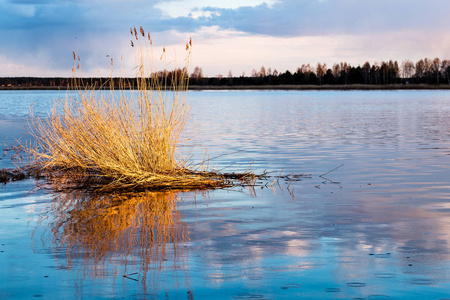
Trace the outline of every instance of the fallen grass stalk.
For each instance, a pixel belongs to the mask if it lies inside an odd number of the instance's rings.
[[[0,172],[0,183],[2,183],[4,184],[11,181],[19,181],[27,178],[30,177],[30,174],[17,169],[1,169]]]
[[[131,191],[135,192],[145,190],[153,190],[151,191],[180,189],[189,190],[201,190],[208,189],[225,188],[237,186],[255,186],[256,180],[262,177],[253,173],[220,173],[212,171],[200,171],[184,170],[179,174],[172,173],[167,175],[159,174],[153,178],[144,178],[142,182],[131,182],[125,179],[121,181],[94,173],[90,174],[83,173],[79,173],[75,170],[52,170],[47,169],[43,172],[36,173],[29,171],[32,175],[37,174],[41,177],[45,178],[47,182],[51,184],[52,191],[64,191],[76,189],[88,190],[101,192],[116,191]],[[58,182],[58,185],[54,185],[53,182]],[[61,180],[61,178],[66,178],[66,180]]]

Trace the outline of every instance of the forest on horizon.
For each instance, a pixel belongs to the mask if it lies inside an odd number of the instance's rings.
[[[204,77],[202,68],[196,66],[189,76],[189,86],[250,86],[267,85],[271,86],[282,85],[353,85],[357,84],[364,85],[422,84],[435,85],[450,85],[450,60],[432,59],[425,58],[414,62],[408,59],[404,60],[400,64],[393,60],[372,63],[366,62],[362,65],[355,67],[345,62],[336,63],[330,68],[325,64],[317,63],[316,67],[304,63],[293,73],[288,70],[282,73],[263,66],[258,70],[253,69],[249,77],[244,74],[237,77],[233,76],[230,70],[227,76],[219,75],[212,77]],[[0,88],[37,88],[41,87],[56,88],[65,88],[73,86],[73,78],[55,77],[0,77]],[[101,86],[111,79],[115,87],[132,88],[136,87],[136,78],[98,78],[81,78],[84,85]],[[158,76],[167,78],[168,85],[172,79],[178,77],[183,73],[187,74],[186,70],[179,69],[174,71],[165,71],[157,72]]]

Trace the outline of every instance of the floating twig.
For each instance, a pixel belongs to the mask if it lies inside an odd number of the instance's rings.
[[[319,176],[320,177],[324,178],[322,177],[338,169],[343,166],[345,165],[343,164],[342,164],[337,167]]]
[[[137,279],[129,277],[130,276],[138,274],[138,272],[133,273],[124,275],[123,276],[123,277],[134,281],[139,281]]]

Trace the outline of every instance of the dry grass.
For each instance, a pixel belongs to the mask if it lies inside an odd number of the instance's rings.
[[[190,109],[186,102],[186,94],[188,86],[188,72],[191,54],[192,40],[186,43],[186,56],[182,70],[175,67],[174,71],[156,71],[154,65],[152,41],[150,37],[141,27],[140,32],[135,28],[130,30],[133,37],[130,44],[135,50],[137,89],[129,94],[122,90],[102,93],[94,88],[78,89],[75,94],[67,94],[66,99],[56,102],[48,118],[30,118],[30,128],[38,146],[30,149],[33,159],[32,168],[39,171],[45,176],[67,176],[71,181],[107,189],[128,188],[204,188],[229,186],[237,179],[247,183],[254,180],[253,174],[221,174],[205,171],[201,168],[194,170],[187,168],[187,161],[177,153],[180,135],[188,120]],[[73,72],[78,68],[80,59],[73,53],[75,64]],[[159,60],[164,63],[166,51],[164,47]],[[74,78],[74,86],[80,85]]]

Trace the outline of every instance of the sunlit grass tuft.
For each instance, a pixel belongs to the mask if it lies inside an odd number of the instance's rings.
[[[134,28],[129,29],[132,36],[131,45],[134,49],[136,64],[136,86],[134,91],[125,92],[123,81],[118,92],[114,92],[112,83],[110,93],[97,91],[95,87],[77,89],[75,94],[68,93],[65,99],[57,102],[51,111],[48,118],[30,118],[30,128],[38,146],[30,150],[33,157],[32,167],[47,176],[67,176],[68,181],[109,189],[142,187],[147,188],[200,188],[221,187],[231,185],[230,179],[238,179],[248,182],[254,179],[251,173],[230,176],[206,171],[202,168],[195,170],[188,168],[186,160],[177,153],[181,133],[189,118],[190,108],[185,101],[189,82],[188,73],[191,55],[192,41],[186,43],[184,64],[183,68],[175,68],[171,71],[157,71],[154,66],[152,39],[141,27],[139,31]],[[79,58],[73,53],[75,63],[74,72],[79,68]],[[166,52],[164,47],[159,60],[164,64]],[[80,86],[74,76],[74,87]]]

